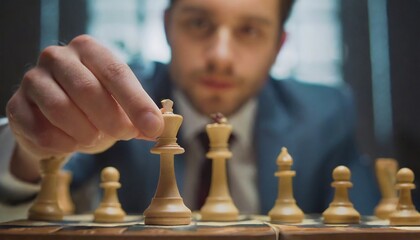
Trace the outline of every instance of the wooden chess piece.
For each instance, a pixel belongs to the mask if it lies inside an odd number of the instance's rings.
[[[385,158],[377,159],[375,165],[376,175],[381,193],[382,197],[380,201],[374,210],[375,216],[381,219],[388,219],[390,214],[395,211],[397,206],[398,200],[397,192],[395,188],[396,177],[398,166],[398,162],[394,159]]]
[[[40,191],[37,196],[33,204],[28,212],[28,220],[53,221],[59,221],[63,219],[63,212],[60,208],[58,204],[57,185],[57,177],[59,170],[64,162],[64,158],[60,157],[53,157],[44,159],[40,160],[41,178],[41,186]]]
[[[277,159],[278,170],[274,175],[279,178],[278,181],[278,196],[274,207],[270,210],[269,215],[271,221],[280,221],[286,223],[299,223],[303,221],[304,215],[303,211],[298,207],[295,200],[293,195],[293,191],[292,178],[295,176],[296,172],[291,170],[291,167],[293,163],[293,159],[292,158],[285,147],[283,147]]]
[[[69,187],[72,179],[72,175],[70,171],[60,170],[57,176],[57,188],[58,200],[58,204],[64,215],[69,215],[74,213],[75,207],[73,202],[71,198]]]
[[[330,185],[335,188],[334,198],[327,209],[323,213],[324,223],[331,224],[341,224],[360,223],[360,214],[354,209],[353,205],[350,201],[348,195],[348,188],[352,187],[352,183],[350,182],[351,172],[347,167],[343,166],[339,166],[334,169],[333,174],[334,182]]]
[[[119,222],[123,222],[126,214],[122,208],[120,203],[118,199],[117,190],[121,185],[119,182],[120,175],[117,169],[113,167],[107,167],[102,170],[101,175],[101,182],[100,187],[104,189],[103,198],[99,206],[94,213],[94,222],[111,223]]]
[[[226,164],[226,160],[232,157],[232,153],[228,150],[228,140],[232,131],[232,126],[227,123],[227,119],[219,113],[212,116],[215,122],[206,126],[206,130],[210,141],[210,149],[206,156],[207,158],[212,159],[212,174],[209,194],[200,210],[202,221],[234,221],[238,220],[239,212],[237,208],[234,204],[229,192],[227,180]]]
[[[162,101],[163,108],[161,109],[164,121],[164,129],[162,135],[158,138],[155,146],[151,149],[151,153],[156,154],[160,154],[160,174],[157,189],[154,197],[151,203],[144,213],[145,219],[145,224],[150,225],[188,225],[191,221],[191,210],[186,207],[181,197],[177,186],[174,168],[174,154],[179,154],[184,153],[184,149],[177,144],[177,134],[183,120],[182,116],[173,113],[173,102],[168,99]]]
[[[398,172],[396,177],[397,181],[396,187],[399,191],[399,199],[398,204],[396,210],[389,217],[390,225],[420,225],[420,215],[413,204],[411,194],[411,190],[415,188],[414,181],[414,174],[411,169],[405,168],[401,168]]]

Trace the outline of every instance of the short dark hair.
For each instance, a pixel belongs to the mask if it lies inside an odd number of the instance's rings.
[[[281,12],[280,10],[281,18],[281,25],[283,29],[285,23],[289,17],[293,6],[295,1],[296,0],[278,0],[281,1],[280,6]],[[177,0],[170,0],[168,8],[169,10],[174,5]]]
[[[281,8],[281,24],[283,27],[285,23],[289,17],[293,7],[295,0],[280,0],[281,2],[280,6]]]

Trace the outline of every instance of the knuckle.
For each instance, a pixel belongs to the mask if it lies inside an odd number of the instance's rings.
[[[94,38],[88,35],[84,34],[76,37],[69,43],[69,46],[76,47],[74,48],[79,48],[83,46],[91,44],[95,42]]]
[[[38,79],[40,78],[40,74],[34,69],[32,69],[30,70],[24,74],[21,85],[23,89],[24,88],[27,88],[34,87],[34,82]]]
[[[7,103],[6,108],[6,113],[9,119],[9,120],[13,120],[16,115],[19,108],[18,106],[18,102],[15,95],[13,95]]]
[[[20,110],[20,102],[16,94],[12,96],[12,97],[8,102],[5,109],[6,111],[6,115],[8,119],[9,123],[9,126],[13,129],[16,134],[17,130],[22,128],[22,110]]]
[[[63,54],[62,52],[63,52],[64,47],[58,46],[48,46],[41,52],[40,57],[39,56],[40,61],[56,61],[61,59]]]
[[[90,78],[79,76],[75,76],[74,80],[72,82],[73,87],[79,92],[82,94],[85,94],[89,96],[92,94],[94,94],[97,88],[95,81],[94,81]]]
[[[110,80],[118,79],[125,76],[127,69],[128,66],[124,63],[115,62],[107,65],[104,70],[105,78],[108,78],[106,79]]]

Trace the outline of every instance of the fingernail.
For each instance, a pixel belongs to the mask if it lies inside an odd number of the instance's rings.
[[[104,137],[105,136],[103,132],[99,132],[98,136],[94,139],[91,143],[83,145],[81,146],[89,148],[97,146],[100,141],[101,143],[101,141]]]
[[[139,120],[139,124],[140,130],[143,134],[145,137],[152,138],[157,138],[160,133],[162,126],[161,120],[154,114],[152,112],[148,112],[144,114],[143,114]]]

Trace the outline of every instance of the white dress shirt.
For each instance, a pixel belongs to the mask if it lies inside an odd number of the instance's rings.
[[[230,192],[234,202],[241,214],[247,214],[258,213],[260,208],[259,203],[257,187],[257,175],[256,158],[252,142],[254,125],[256,113],[256,100],[252,99],[233,115],[228,118],[228,122],[232,125],[235,138],[233,144],[229,147],[233,155],[232,159],[227,160]],[[212,122],[210,118],[202,115],[195,111],[184,95],[179,90],[175,90],[174,95],[174,101],[179,114],[183,116],[184,120],[182,124],[181,133],[187,150],[184,154],[186,165],[185,177],[182,196],[186,205],[193,209],[197,209],[196,202],[197,202],[200,173],[205,154],[200,142],[195,137],[206,128],[206,124]]]

